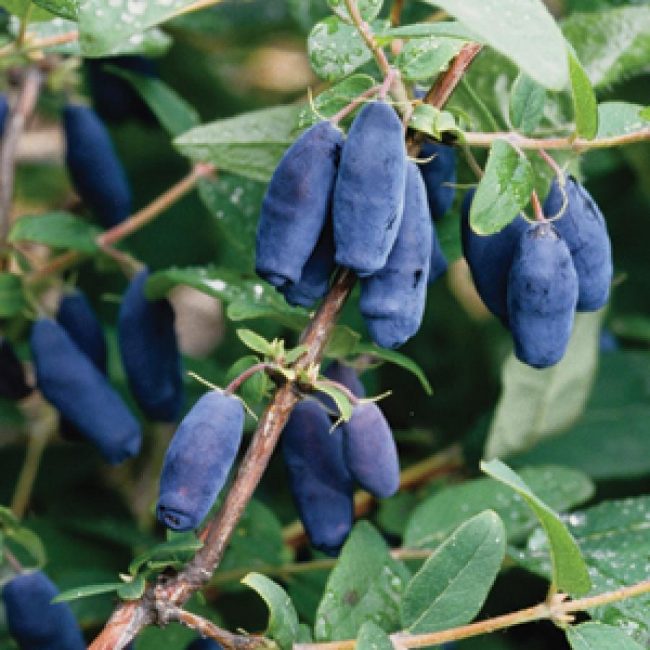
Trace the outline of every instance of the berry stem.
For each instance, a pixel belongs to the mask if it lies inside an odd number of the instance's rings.
[[[330,118],[330,121],[335,125],[337,125],[358,107],[370,98],[379,93],[380,89],[380,85],[376,85],[357,96],[346,106]]]
[[[252,366],[244,371],[229,384],[228,384],[224,390],[225,393],[230,395],[236,392],[247,380],[260,371],[266,371],[274,366],[270,363],[262,362]]]
[[[543,212],[542,206],[537,193],[534,189],[531,194],[531,201],[536,221],[541,222],[546,222],[547,220]]]

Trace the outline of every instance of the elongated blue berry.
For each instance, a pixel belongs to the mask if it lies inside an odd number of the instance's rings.
[[[144,287],[149,275],[148,269],[143,269],[132,279],[123,297],[118,316],[118,336],[121,356],[129,385],[138,404],[146,415],[153,420],[168,422],[174,421],[179,415],[183,405],[184,397],[181,360],[174,328],[174,310],[167,299],[150,301],[145,297]]]
[[[605,220],[599,208],[587,190],[574,178],[570,176],[566,178],[565,189],[568,201],[566,210],[561,218],[553,221],[553,225],[568,246],[578,276],[579,292],[577,307],[578,311],[594,311],[603,307],[608,302],[613,272],[611,245]],[[550,218],[559,212],[563,204],[563,197],[557,180],[554,180],[544,205],[544,214]]]
[[[0,94],[0,137],[2,137],[4,131],[7,115],[8,117],[9,107],[8,102],[6,97],[4,94]]]
[[[400,479],[399,460],[397,450],[390,427],[379,407],[373,401],[356,405],[350,420],[342,425],[344,457],[347,466],[352,476],[360,486],[378,498],[387,498],[396,493],[399,487]]]
[[[510,326],[515,346],[515,354],[520,361],[536,368],[546,368],[560,361],[564,354],[571,334],[578,295],[578,279],[568,247],[555,230],[549,223],[531,225],[519,241],[509,274],[507,291]]]
[[[308,308],[325,295],[329,289],[330,277],[335,267],[334,256],[334,243],[331,223],[328,219],[314,250],[303,268],[299,281],[295,284],[289,283],[280,289],[289,304],[302,306]]]
[[[366,277],[382,269],[385,265],[398,233],[403,212],[406,177],[406,156],[403,127],[394,109],[385,102],[380,101],[368,104],[361,110],[352,125],[342,151],[340,166],[335,188],[332,208],[337,264],[353,269],[361,277]]]
[[[97,216],[103,226],[107,228],[117,225],[130,215],[132,208],[131,192],[125,171],[116,153],[107,129],[97,114],[90,108],[78,105],[69,105],[64,109],[63,122],[66,145],[66,164],[75,189],[83,200]]]
[[[217,642],[211,639],[205,638],[201,638],[193,641],[187,646],[186,650],[222,650],[223,647]]]
[[[431,227],[432,247],[428,279],[428,284],[431,285],[443,275],[448,269],[448,264],[446,259],[434,225],[432,222]]]
[[[182,421],[171,442],[165,457],[160,480],[160,492],[157,507],[157,516],[160,522],[172,530],[184,531],[196,528],[207,514],[225,483],[240,446],[244,423],[244,411],[241,401],[236,397],[217,391],[213,391],[201,397]]]
[[[257,233],[256,252],[256,270],[258,274],[276,287],[299,282],[304,267],[315,248],[329,213],[339,157],[343,139],[341,132],[328,121],[322,121],[304,132],[285,153],[274,173],[263,201]]]
[[[432,159],[418,165],[425,184],[430,212],[433,219],[438,220],[450,209],[454,199],[455,190],[453,186],[456,182],[456,153],[453,147],[435,143],[425,142],[421,148],[419,157],[423,159]]]
[[[107,352],[105,339],[102,327],[85,295],[79,289],[62,297],[57,314],[57,320],[73,341],[89,358],[102,373],[106,374]]]
[[[91,360],[77,347],[63,328],[55,321],[42,317],[33,324],[30,340],[33,360],[35,365],[37,384],[46,399],[56,407],[64,418],[68,421],[96,446],[107,462],[115,464],[137,454],[141,443],[141,433],[140,426],[116,391],[111,387],[106,378],[93,364]]]
[[[3,398],[16,401],[22,399],[31,393],[31,387],[27,384],[22,363],[8,340],[0,336],[0,397]]]
[[[432,232],[424,183],[416,164],[409,161],[408,166],[404,210],[399,233],[384,267],[373,275],[362,280],[361,288],[360,309],[372,338],[379,346],[392,349],[402,344],[419,330],[424,311],[432,245]]]
[[[76,620],[67,603],[51,604],[51,600],[60,592],[44,573],[38,571],[33,573],[18,575],[5,585],[2,593],[9,632],[21,650],[86,650],[86,645]]]
[[[463,252],[469,266],[476,289],[485,306],[508,327],[507,289],[509,273],[515,251],[521,237],[528,227],[528,222],[519,215],[502,230],[492,235],[480,235],[472,230],[469,220],[470,207],[475,191],[472,190],[465,195],[461,211],[461,236]]]
[[[282,435],[282,449],[288,475],[291,493],[312,546],[330,555],[336,555],[345,540],[353,524],[353,483],[343,459],[342,434],[340,428],[330,433],[331,423],[323,407],[316,401],[307,400],[299,403],[293,410]]]

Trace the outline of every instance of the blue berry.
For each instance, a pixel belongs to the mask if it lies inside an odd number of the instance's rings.
[[[90,108],[79,105],[69,105],[64,109],[63,123],[66,145],[66,165],[76,190],[83,200],[97,216],[103,226],[107,228],[117,225],[129,216],[132,210],[131,192],[125,171],[116,153],[107,129],[97,114]]]
[[[438,220],[450,209],[454,199],[455,190],[453,186],[456,182],[456,150],[452,147],[436,143],[426,142],[421,147],[419,158],[426,159],[433,158],[419,165],[420,170],[426,187],[429,207],[432,218]]]
[[[510,326],[515,346],[515,354],[519,360],[535,368],[544,368],[554,365],[563,357],[571,334],[578,295],[578,279],[568,247],[555,230],[549,223],[531,225],[521,238],[515,253],[509,275],[507,292]]]
[[[360,277],[366,277],[382,269],[385,265],[398,233],[403,213],[406,177],[406,155],[403,126],[394,109],[382,100],[365,105],[352,124],[342,151],[340,166],[334,193],[332,210],[337,264],[353,269]]]
[[[154,420],[166,422],[174,421],[180,414],[184,399],[181,359],[174,328],[174,310],[167,299],[148,301],[144,293],[144,287],[149,275],[148,269],[143,269],[132,279],[122,299],[118,317],[118,336],[121,356],[129,384],[137,403],[148,417]]]
[[[568,200],[567,208],[562,217],[552,223],[569,248],[578,277],[579,293],[577,311],[594,311],[603,307],[608,302],[613,272],[611,245],[604,217],[590,194],[575,178],[568,176],[566,180],[565,189]],[[559,212],[563,202],[562,194],[557,179],[553,183],[544,205],[544,214],[550,218]]]
[[[340,428],[330,433],[330,421],[322,406],[316,401],[306,400],[299,403],[292,412],[282,434],[282,449],[288,475],[291,493],[312,546],[330,555],[336,555],[350,532],[353,522],[353,483],[343,459],[342,434]]]
[[[355,369],[351,366],[345,364],[339,361],[333,361],[328,366],[324,372],[324,376],[331,380],[343,385],[351,391],[356,397],[360,398],[365,396],[365,389]],[[325,399],[332,400],[328,396],[324,396]],[[331,406],[333,411],[335,407]]]
[[[32,389],[26,382],[24,371],[22,364],[8,340],[0,336],[0,398],[3,398],[15,401],[22,399],[30,394]]]
[[[210,509],[224,485],[236,457],[241,441],[244,424],[244,411],[241,401],[236,397],[217,391],[213,391],[201,397],[182,421],[171,442],[165,457],[160,480],[160,492],[157,508],[157,516],[160,522],[172,530],[185,531],[197,528]]]
[[[322,121],[304,132],[285,153],[274,173],[263,201],[257,233],[256,252],[256,270],[259,275],[278,288],[290,283],[298,283],[304,267],[316,246],[329,214],[332,195],[343,138],[341,132],[328,121]]]
[[[432,232],[424,183],[416,164],[410,161],[407,168],[406,197],[403,216],[397,238],[384,267],[373,275],[362,280],[361,287],[360,309],[372,338],[379,345],[386,348],[393,348],[402,344],[418,331],[424,311],[432,245]]]
[[[51,604],[51,600],[58,595],[59,591],[46,575],[39,571],[32,573],[18,575],[5,585],[2,594],[4,602],[7,624],[10,634],[17,643],[21,650],[86,650],[86,645],[76,620],[67,603]]]
[[[187,646],[186,650],[223,650],[223,647],[217,642],[211,639],[207,638],[200,638],[193,641]]]
[[[9,107],[7,99],[4,94],[0,94],[0,137],[2,137],[4,130],[6,121],[9,111]]]
[[[432,222],[431,227],[432,247],[428,279],[428,284],[430,285],[440,278],[443,274],[447,272],[448,264],[443,252],[442,247],[438,238],[436,229],[434,224]]]

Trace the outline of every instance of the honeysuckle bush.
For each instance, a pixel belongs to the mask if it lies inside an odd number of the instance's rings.
[[[256,417],[273,398],[276,383],[311,381],[291,369],[304,350],[296,346],[313,313],[293,306],[254,274],[255,231],[266,184],[283,153],[303,129],[369,97],[395,71],[388,98],[409,127],[408,141],[427,138],[453,145],[458,153],[456,197],[452,209],[435,225],[450,268],[429,290],[425,317],[418,334],[397,352],[372,345],[357,309],[358,292],[353,292],[334,330],[324,358],[354,362],[370,396],[392,392],[380,402],[399,443],[403,488],[381,503],[359,496],[358,521],[336,560],[312,551],[300,532],[280,458],[274,455],[213,576],[193,595],[186,609],[240,636],[223,644],[243,643],[242,629],[281,647],[334,642],[339,648],[432,645],[453,641],[458,648],[643,648],[650,643],[649,603],[650,345],[646,245],[650,232],[650,85],[650,5],[615,0],[407,0],[236,0],[210,1],[0,0],[0,91],[11,97],[0,159],[2,246],[0,297],[1,330],[29,369],[29,324],[64,286],[82,287],[99,314],[108,342],[108,376],[126,399],[131,401],[116,341],[117,312],[127,270],[145,262],[152,270],[146,286],[148,298],[173,298],[185,370],[221,388],[261,360],[269,366],[243,383],[240,394]],[[140,455],[117,468],[108,468],[92,447],[60,437],[56,414],[36,392],[22,401],[0,400],[0,518],[4,583],[21,567],[44,569],[69,602],[90,644],[120,602],[137,602],[154,582],[181,570],[204,546],[194,533],[167,534],[153,521],[160,465],[174,426],[146,421]],[[559,169],[583,180],[605,214],[614,252],[615,277],[609,305],[598,312],[578,314],[566,356],[554,367],[538,371],[515,360],[508,332],[482,307],[461,256],[459,213],[464,190],[479,185],[470,220],[476,232],[488,235],[506,227],[520,212],[535,217],[533,192],[543,200]],[[58,133],[61,106],[90,98],[89,62],[128,53],[154,58],[157,75],[108,63],[133,92],[139,118],[108,122],[133,191],[136,217],[106,232],[72,193]],[[192,621],[143,628],[134,647],[181,649],[198,634]],[[439,106],[415,98],[442,81],[471,43],[483,47]],[[13,121],[35,70],[38,99],[25,128]],[[207,388],[186,374],[186,412]],[[349,408],[344,394],[330,389],[343,415]],[[0,648],[16,647],[0,622]],[[257,426],[252,416],[247,419],[245,446]],[[7,134],[23,134],[17,151]],[[229,485],[212,509],[218,513]],[[490,618],[509,614],[492,628]]]

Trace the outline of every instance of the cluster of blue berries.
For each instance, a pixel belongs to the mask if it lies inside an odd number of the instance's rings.
[[[426,150],[435,158],[420,167],[407,159],[402,124],[393,108],[382,100],[365,105],[354,121],[346,138],[331,122],[323,121],[305,131],[285,153],[271,179],[263,203],[257,233],[256,272],[278,289],[290,304],[311,307],[328,291],[331,276],[336,265],[353,270],[361,280],[360,309],[373,340],[382,347],[395,348],[417,333],[424,313],[427,283],[435,280],[447,267],[431,218],[444,214],[453,199],[453,188],[448,186],[455,180],[455,156],[450,148],[440,146]]]
[[[531,224],[519,216],[500,232],[490,236],[479,236],[470,228],[469,215],[473,192],[467,194],[463,203],[461,219],[463,250],[479,295],[487,307],[511,332],[517,359],[535,368],[546,368],[559,362],[565,353],[573,326],[575,311],[596,311],[608,302],[613,271],[611,247],[604,217],[588,191],[572,176],[554,182],[542,208],[548,220]]]

